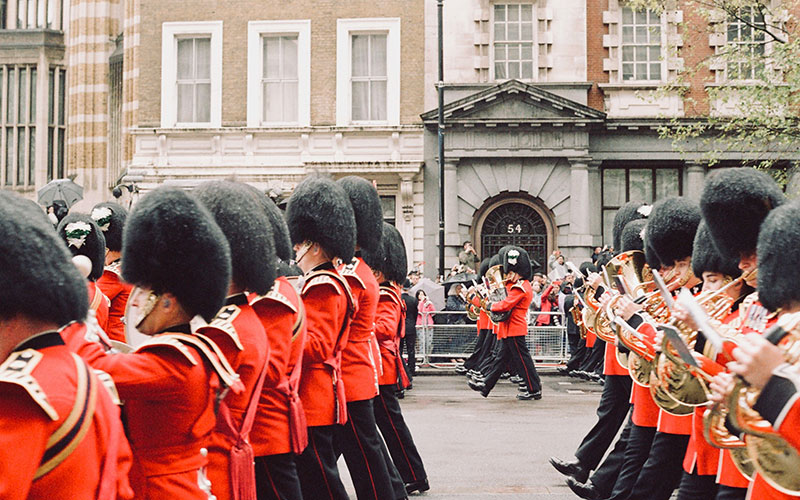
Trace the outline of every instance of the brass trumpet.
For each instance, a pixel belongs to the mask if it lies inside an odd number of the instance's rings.
[[[499,313],[494,312],[486,308],[486,302],[498,302],[504,300],[507,296],[507,292],[505,288],[505,284],[508,279],[504,274],[502,265],[496,265],[488,269],[485,275],[488,293],[488,296],[482,302],[482,306],[489,316],[493,323],[498,324],[506,320],[510,317],[511,311]]]

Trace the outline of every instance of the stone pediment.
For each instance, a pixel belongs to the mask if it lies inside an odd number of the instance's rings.
[[[584,124],[602,122],[606,117],[605,113],[531,85],[515,80],[511,80],[489,88],[445,105],[444,116],[447,124],[513,124],[520,125],[529,124],[534,125],[579,123]],[[438,119],[438,110],[434,109],[421,115],[426,125],[436,124]]]

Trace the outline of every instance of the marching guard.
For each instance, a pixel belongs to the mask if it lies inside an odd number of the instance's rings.
[[[307,338],[303,354],[303,371],[300,383],[299,393],[306,415],[308,430],[308,445],[302,454],[297,457],[297,469],[305,499],[348,499],[339,475],[333,441],[336,425],[343,425],[347,419],[347,409],[341,369],[341,353],[347,341],[349,327],[354,311],[354,302],[348,283],[336,269],[342,261],[349,262],[353,257],[356,244],[356,226],[352,206],[345,191],[330,179],[315,175],[308,177],[298,184],[289,200],[286,217],[296,256],[295,261],[305,274],[301,294],[306,311]]]
[[[128,212],[124,207],[112,202],[106,202],[95,205],[90,215],[104,234],[106,246],[105,259],[105,267],[103,275],[97,279],[97,285],[110,301],[108,325],[106,331],[110,339],[121,342],[125,342],[125,326],[122,319],[125,316],[127,301],[133,287],[122,278],[121,263],[124,227],[126,223]]]
[[[210,324],[197,329],[198,333],[211,338],[221,351],[241,380],[245,390],[238,394],[229,393],[221,403],[217,412],[217,424],[211,436],[209,451],[208,477],[211,482],[211,490],[218,500],[249,500],[257,497],[253,463],[255,442],[251,433],[258,409],[258,404],[265,381],[270,351],[268,337],[260,319],[249,303],[247,292],[265,295],[273,285],[276,273],[276,261],[270,224],[262,208],[243,184],[231,181],[213,181],[201,184],[192,193],[210,212],[226,238],[231,252],[231,280],[224,305]]]
[[[231,277],[230,253],[226,238],[207,210],[188,194],[180,190],[163,187],[146,194],[139,202],[126,222],[123,248],[122,273],[126,281],[135,285],[128,302],[126,321],[127,335],[133,339],[135,334],[153,337],[128,354],[106,354],[98,347],[89,364],[107,372],[113,379],[125,407],[127,431],[134,457],[130,478],[136,497],[154,500],[173,498],[207,500],[212,493],[205,471],[211,434],[216,424],[216,410],[227,391],[241,392],[243,387],[218,347],[210,338],[192,332],[190,322],[196,314],[211,322],[224,303]]]
[[[69,350],[59,334],[59,329],[71,323],[85,321],[88,310],[86,285],[48,219],[36,204],[7,191],[0,192],[0,342],[0,498],[12,500],[61,498],[113,500],[134,498],[127,479],[131,463],[131,452],[123,431],[119,409],[109,388],[87,364]]]

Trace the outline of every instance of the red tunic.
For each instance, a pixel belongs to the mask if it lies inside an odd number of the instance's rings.
[[[375,335],[375,316],[378,303],[379,287],[370,267],[359,257],[354,257],[353,262],[339,268],[340,274],[347,279],[355,304],[355,315],[350,324],[347,343],[342,352],[342,376],[344,383],[347,401],[352,402],[372,399],[378,395],[378,363]]]
[[[252,298],[251,305],[261,320],[269,339],[270,353],[266,378],[259,403],[258,411],[250,437],[256,456],[261,456],[290,453],[301,453],[307,441],[305,413],[298,394],[303,350],[306,339],[306,319],[303,304],[298,293],[285,277],[280,277],[265,296]]]
[[[631,401],[633,405],[632,422],[641,427],[657,427],[659,420],[659,408],[655,403],[650,393],[649,387],[640,385],[635,379],[632,386]],[[653,325],[648,322],[644,322],[636,327],[638,332],[652,339],[655,337],[655,329]]]
[[[247,440],[247,436],[240,436],[242,429],[244,418],[252,399],[260,397],[260,391],[256,393],[256,386],[269,357],[269,347],[265,331],[259,318],[247,302],[247,297],[243,294],[237,294],[229,298],[214,320],[207,326],[199,328],[196,332],[210,338],[219,346],[232,368],[239,376],[244,388],[240,394],[228,393],[218,411],[216,426],[211,435],[208,451],[208,476],[212,486],[212,491],[218,500],[225,500],[236,498],[233,491],[233,478],[231,472],[231,450],[236,444],[239,450],[248,446],[239,439]],[[248,484],[243,481],[235,481],[241,484]],[[254,489],[256,484],[250,483]]]
[[[118,408],[104,385],[80,358],[71,353],[55,331],[28,339],[0,365],[0,486],[0,498],[7,500],[66,498],[80,500],[109,500],[134,498],[128,481],[128,472],[131,466],[131,452],[123,431]],[[79,430],[76,439],[65,437],[50,447],[51,453],[60,448],[68,452],[61,463],[51,462],[52,469],[37,479],[37,469],[41,475],[48,440],[58,431]],[[89,416],[62,427],[70,415],[79,416],[84,409]]]
[[[110,301],[98,287],[96,283],[92,281],[87,281],[90,309],[94,311],[96,321],[103,331],[107,331],[109,319]]]
[[[306,414],[307,426],[326,426],[346,422],[347,412],[344,386],[341,379],[341,352],[347,341],[349,324],[353,309],[353,300],[347,283],[330,264],[319,266],[308,274],[301,295],[306,311],[307,338],[303,353],[303,371],[300,383],[299,392]]]
[[[242,389],[241,385],[234,384],[232,375],[202,341],[190,334],[186,326],[170,329],[181,333],[162,333],[130,354],[105,355],[98,347],[91,365],[111,375],[124,402],[127,419],[127,430],[134,456],[130,477],[136,498],[159,499],[188,499],[207,500],[209,494],[198,485],[208,459],[200,452],[209,445],[209,439],[216,422],[214,411],[216,398],[221,386],[220,381],[238,391]]]
[[[617,357],[617,347],[612,343],[606,342],[605,349],[604,367],[603,371],[604,375],[629,375],[629,369],[625,366],[621,365]]]
[[[400,288],[394,285],[387,283],[381,285],[375,325],[377,339],[379,344],[382,363],[382,374],[379,381],[380,385],[398,384],[399,379],[401,387],[407,387],[408,381],[402,362],[399,345],[400,339],[404,335],[405,315],[405,304],[402,300]]]
[[[492,312],[502,312],[511,311],[511,314],[507,320],[500,323],[498,334],[498,338],[502,338],[522,336],[526,336],[528,331],[527,318],[527,313],[533,298],[533,294],[530,282],[521,279],[513,283],[506,283],[507,298],[505,300],[491,304],[491,308]]]
[[[109,315],[106,332],[111,339],[122,342],[126,342],[125,333],[125,327],[122,319],[125,314],[128,298],[133,287],[122,280],[121,273],[121,265],[119,259],[113,263],[105,267],[103,275],[97,281],[97,285],[110,301]]]

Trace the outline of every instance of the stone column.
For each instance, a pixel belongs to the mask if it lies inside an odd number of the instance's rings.
[[[705,175],[705,164],[698,161],[685,161],[686,173],[684,191],[684,195],[695,201],[699,201],[703,187]]]
[[[588,168],[589,196],[589,214],[590,218],[589,231],[592,235],[592,246],[602,245],[602,192],[602,181],[600,169],[602,161],[594,160],[589,162]]]
[[[413,180],[414,174],[410,174],[402,173],[400,177],[399,193],[398,202],[400,203],[402,216],[396,223],[403,237],[409,262],[409,267],[413,265],[414,235],[414,228],[413,211],[414,207],[413,192]]]
[[[570,199],[569,232],[566,236],[567,248],[562,249],[567,258],[573,260],[577,265],[584,256],[588,256],[593,240],[592,236],[590,211],[591,203],[589,184],[589,163],[591,158],[585,157],[569,158],[570,166]]]

